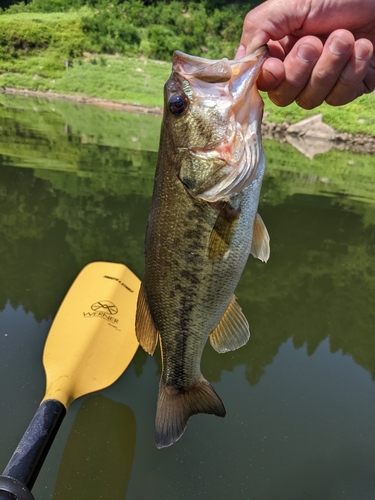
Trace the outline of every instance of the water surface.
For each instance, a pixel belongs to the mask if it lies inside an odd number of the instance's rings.
[[[266,140],[267,169],[259,209],[271,236],[271,259],[266,265],[250,257],[236,293],[251,327],[250,343],[236,352],[219,355],[208,345],[203,354],[202,371],[222,398],[228,412],[225,420],[204,414],[192,418],[181,441],[169,449],[156,450],[153,439],[153,422],[161,366],[159,351],[152,358],[140,350],[122,377],[111,388],[73,402],[33,490],[36,499],[189,500],[202,498],[272,500],[375,498],[375,309],[375,227],[374,157],[337,151],[307,159],[289,145]],[[59,101],[0,96],[0,469],[4,468],[43,396],[45,384],[41,358],[48,329],[68,287],[83,266],[92,260],[122,261],[141,278],[143,269],[143,239],[152,188],[160,124],[159,117],[132,115]]]

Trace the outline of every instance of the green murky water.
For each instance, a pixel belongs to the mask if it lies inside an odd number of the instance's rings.
[[[153,359],[140,350],[123,376],[111,388],[72,403],[33,490],[36,499],[73,500],[138,500],[249,499],[253,500],[352,499],[375,499],[375,162],[373,156],[333,151],[309,160],[289,145],[266,140],[267,171],[259,209],[271,236],[271,260],[265,265],[250,257],[236,293],[251,326],[251,339],[244,348],[221,356],[206,346],[201,369],[223,400],[228,413],[225,419],[202,415],[192,418],[181,441],[171,448],[158,451],[153,443],[153,424],[160,368],[159,352]],[[4,468],[44,394],[44,374],[41,360],[44,343],[51,321],[72,280],[86,263],[97,260],[125,262],[137,275],[142,276],[144,230],[149,209],[160,124],[158,117],[132,115],[69,103],[0,95],[0,469]]]

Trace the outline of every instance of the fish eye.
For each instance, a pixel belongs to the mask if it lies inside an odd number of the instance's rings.
[[[176,115],[178,115],[182,113],[186,108],[186,101],[182,96],[178,95],[175,95],[170,98],[169,103],[169,108],[172,113]]]

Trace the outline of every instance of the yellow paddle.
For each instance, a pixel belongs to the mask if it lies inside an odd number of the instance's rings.
[[[47,382],[45,395],[39,408],[0,478],[0,500],[6,499],[33,500],[31,490],[68,408],[72,401],[81,396],[108,387],[120,377],[131,361],[138,347],[134,329],[136,305],[140,281],[127,267],[121,264],[104,262],[95,262],[86,266],[76,278],[64,299],[53,322],[45,344],[43,359]]]

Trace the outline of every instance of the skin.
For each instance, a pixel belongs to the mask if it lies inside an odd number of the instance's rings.
[[[238,58],[250,53],[267,43],[270,50],[270,58],[265,62],[257,83],[260,90],[267,91],[271,100],[279,106],[287,106],[294,101],[304,109],[311,109],[318,106],[325,101],[329,104],[335,106],[347,104],[363,94],[372,92],[375,88],[375,0],[268,0],[249,12],[245,18],[241,40],[236,56]]]

